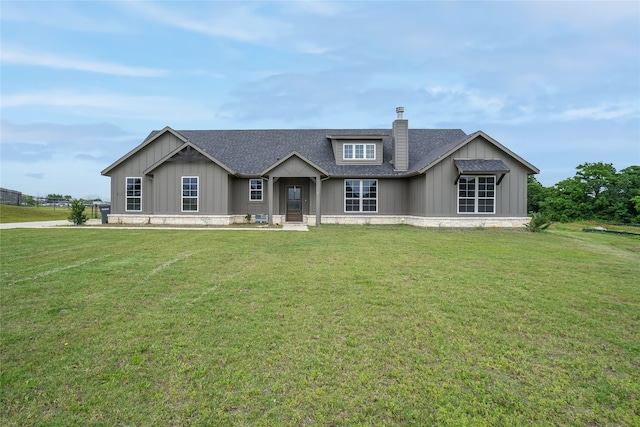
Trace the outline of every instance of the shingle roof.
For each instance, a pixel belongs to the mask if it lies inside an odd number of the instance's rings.
[[[391,129],[305,129],[303,130],[180,130],[176,132],[225,165],[243,175],[258,175],[280,160],[295,151],[320,167],[333,176],[401,176],[413,174],[439,159],[442,154],[447,152],[468,137],[461,129],[409,129],[409,156],[410,162],[408,171],[396,171],[390,162],[392,154]],[[331,142],[326,136],[335,135],[383,135],[383,163],[379,165],[337,165]],[[159,131],[153,131],[145,141],[155,136]]]
[[[506,173],[510,171],[510,169],[502,160],[494,159],[487,160],[483,159],[457,159],[453,161],[461,173],[462,172],[499,172]]]

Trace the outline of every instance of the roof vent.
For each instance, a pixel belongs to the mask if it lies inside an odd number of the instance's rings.
[[[404,108],[405,107],[397,107],[396,110],[398,120],[403,118]]]

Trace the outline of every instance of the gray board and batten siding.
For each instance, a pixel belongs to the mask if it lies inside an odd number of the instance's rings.
[[[112,214],[127,217],[125,195],[127,178],[139,177],[142,181],[141,213],[152,215],[206,215],[213,216],[259,214],[285,215],[287,208],[287,187],[301,188],[301,206],[303,215],[321,216],[315,220],[318,225],[323,215],[341,218],[374,216],[459,218],[486,217],[526,217],[527,175],[540,172],[536,168],[481,131],[469,135],[458,129],[409,129],[407,120],[398,118],[390,129],[353,129],[176,131],[170,128],[152,132],[141,144],[102,172],[111,178]],[[462,173],[481,176],[483,171],[496,177],[494,213],[459,214],[457,184]],[[377,194],[375,212],[347,212],[345,206],[345,180],[375,180]],[[181,177],[198,177],[198,210],[194,212],[181,212]],[[348,151],[375,147],[373,159],[343,159],[344,144],[352,144]],[[262,200],[250,200],[250,179],[263,179]]]

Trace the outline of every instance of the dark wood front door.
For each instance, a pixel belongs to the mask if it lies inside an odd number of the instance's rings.
[[[298,222],[302,220],[302,186],[287,186],[287,198],[286,203],[287,207],[286,214],[286,221]]]

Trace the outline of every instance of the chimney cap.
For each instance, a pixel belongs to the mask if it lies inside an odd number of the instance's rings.
[[[396,107],[397,118],[399,119],[403,119],[404,107],[400,106],[401,107]]]

